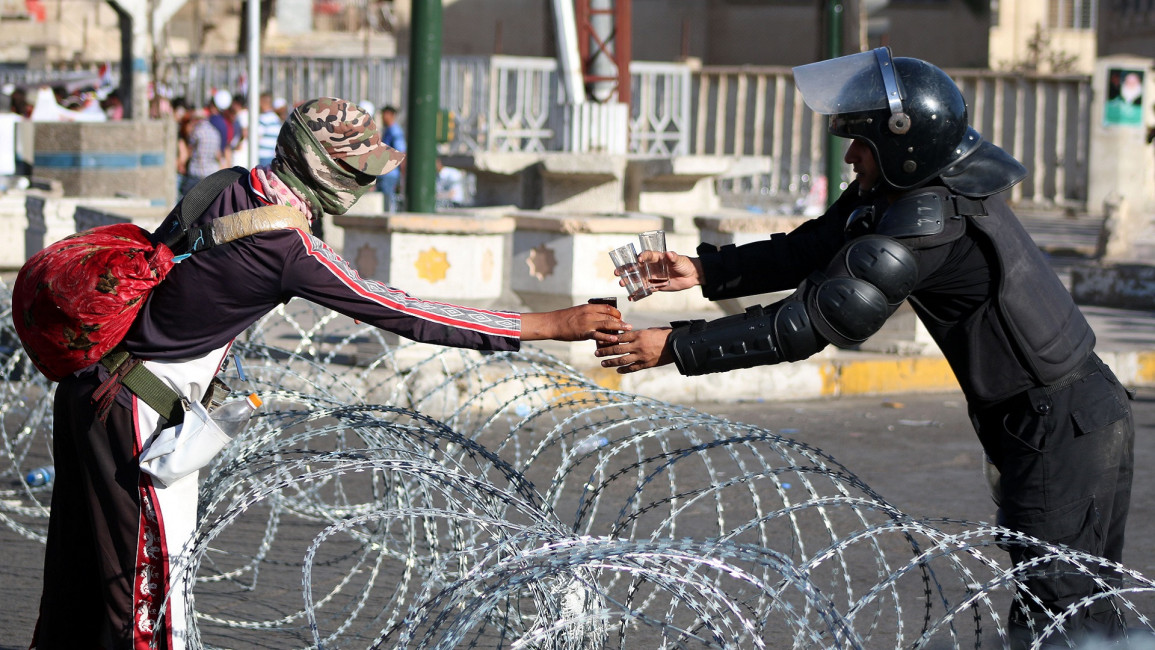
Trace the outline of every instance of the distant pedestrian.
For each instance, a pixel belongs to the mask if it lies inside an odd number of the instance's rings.
[[[221,89],[214,92],[207,102],[208,120],[217,131],[220,136],[220,149],[225,160],[231,160],[231,151],[229,147],[235,135],[235,124],[231,117],[232,95],[228,90]]]
[[[207,119],[197,114],[190,119],[188,142],[188,159],[185,169],[185,174],[180,190],[181,197],[201,180],[224,167],[226,162],[221,146],[220,133]]]
[[[281,120],[282,124],[287,118],[289,107],[288,101],[283,97],[277,97],[273,99],[272,106],[273,110]]]
[[[283,121],[274,109],[272,95],[266,92],[261,94],[259,100],[258,132],[257,136],[258,152],[258,165],[269,165],[274,157],[277,138],[283,123]]]
[[[462,170],[445,165],[439,157],[436,162],[437,173],[436,184],[436,206],[440,208],[462,207],[466,203],[464,181],[466,176]]]
[[[395,107],[388,105],[381,110],[380,120],[382,131],[382,140],[385,144],[402,153],[407,153],[407,145],[403,129],[397,123],[397,111]],[[397,208],[397,190],[403,176],[404,164],[377,178],[377,189],[384,194],[386,210],[390,212],[395,212]]]
[[[234,95],[228,116],[232,121],[234,135],[229,147],[232,151],[231,166],[251,167],[249,159],[249,144],[247,98],[243,95]]]

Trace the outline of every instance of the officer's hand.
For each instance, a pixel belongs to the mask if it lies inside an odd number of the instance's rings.
[[[660,255],[665,256],[669,280],[665,283],[651,285],[652,289],[659,291],[679,291],[699,285],[701,281],[701,265],[699,259],[680,255],[673,251],[660,252],[652,251],[644,251],[639,254],[639,262],[644,264],[656,261]],[[619,286],[625,286],[625,279],[619,280]],[[615,275],[622,276],[621,271],[615,268]]]
[[[625,374],[649,368],[673,363],[673,356],[668,344],[671,327],[645,329],[634,332],[626,332],[618,335],[618,341],[615,345],[601,346],[595,352],[596,357],[613,357],[602,360],[601,365],[608,368],[616,367],[618,373]]]
[[[520,339],[524,341],[550,339],[565,341],[573,341],[593,339],[603,343],[616,343],[619,339],[618,331],[631,330],[631,326],[620,319],[622,313],[612,306],[599,304],[585,304],[564,309],[541,313],[527,313],[522,315],[522,329]]]

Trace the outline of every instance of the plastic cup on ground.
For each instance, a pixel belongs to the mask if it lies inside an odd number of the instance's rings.
[[[651,251],[658,253],[659,257],[656,261],[643,263],[646,280],[652,290],[657,290],[669,283],[669,276],[665,254],[666,250],[665,233],[661,230],[643,232],[638,235],[642,252]]]
[[[638,262],[636,249],[632,243],[618,248],[610,252],[611,259],[624,281],[630,300],[637,301],[651,294],[651,290],[643,277],[642,265]]]

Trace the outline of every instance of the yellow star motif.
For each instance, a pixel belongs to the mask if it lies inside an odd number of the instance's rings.
[[[448,262],[446,253],[433,248],[420,252],[415,266],[418,273],[418,277],[433,283],[446,279],[446,272],[450,266]]]

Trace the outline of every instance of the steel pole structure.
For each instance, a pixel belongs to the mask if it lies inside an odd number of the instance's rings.
[[[436,120],[440,102],[439,95],[443,21],[441,0],[413,0],[411,30],[409,89],[407,119],[408,150],[405,175],[406,189],[406,209],[411,212],[431,213],[435,210],[436,157]]]
[[[559,66],[561,70],[568,102],[572,104],[581,104],[585,102],[586,96],[582,72],[581,56],[578,41],[575,12],[572,0],[552,0],[555,28],[557,34]]]
[[[631,100],[630,74],[629,69],[632,58],[632,9],[631,0],[575,0],[575,14],[579,49],[587,95],[591,100],[604,103],[613,99],[620,103],[629,105]]]
[[[827,135],[825,151],[826,160],[827,196],[827,205],[832,204],[834,200],[839,194],[844,163],[842,159],[843,139],[832,135]],[[842,55],[842,43],[843,3],[838,0],[826,0],[826,13],[828,58],[833,59]]]
[[[261,86],[260,67],[260,0],[247,0],[248,22],[247,46],[248,56],[248,72],[247,95],[248,119],[248,135],[246,143],[249,167],[257,166],[259,158],[258,150],[259,140],[259,98]]]

